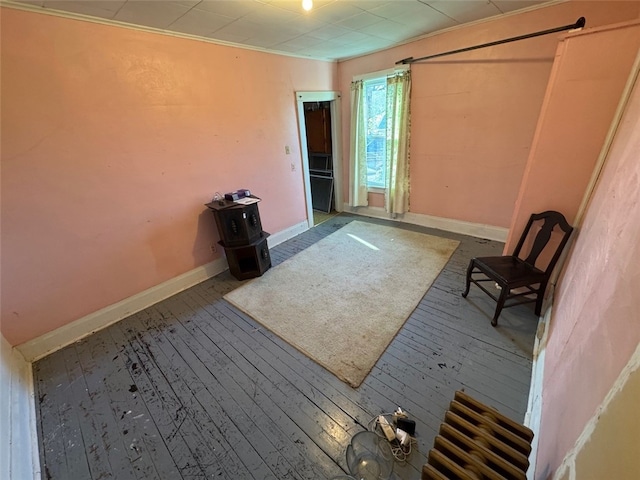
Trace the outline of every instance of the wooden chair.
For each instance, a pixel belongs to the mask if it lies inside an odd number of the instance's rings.
[[[535,314],[540,316],[545,290],[554,267],[573,230],[561,213],[553,211],[547,211],[531,215],[526,227],[512,255],[474,258],[470,261],[467,271],[466,282],[466,288],[462,296],[467,297],[472,282],[498,303],[491,323],[495,327],[502,309],[525,303],[535,302]],[[550,241],[553,230],[557,226],[562,235],[555,247]],[[483,282],[495,283],[501,291],[498,296],[483,286]],[[542,252],[546,252],[543,258],[551,258],[544,269],[535,266]],[[528,255],[525,257],[522,250],[526,243],[531,245]],[[540,225],[540,229],[536,232],[534,226]],[[506,302],[512,299],[516,300],[507,304]],[[474,277],[477,273],[481,277]]]

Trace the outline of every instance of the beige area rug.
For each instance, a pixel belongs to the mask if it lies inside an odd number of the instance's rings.
[[[417,305],[448,260],[459,242],[429,235],[375,224],[354,221],[268,271],[262,276],[225,295],[225,299],[353,387],[359,386]]]

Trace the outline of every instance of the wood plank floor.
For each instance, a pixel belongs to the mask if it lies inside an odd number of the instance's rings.
[[[353,389],[222,299],[223,295],[242,284],[226,272],[151,307],[34,363],[39,442],[43,479],[257,479],[329,479],[346,473],[345,449],[354,434],[365,429],[376,415],[393,411],[400,405],[416,423],[417,444],[407,462],[395,464],[392,479],[420,479],[420,470],[455,391],[461,389],[521,423],[526,409],[531,367],[531,354],[537,322],[530,304],[505,310],[496,329],[490,326],[494,303],[473,285],[467,300],[461,297],[466,267],[471,256],[498,255],[503,251],[500,243],[419,227],[342,214],[270,250],[274,266],[354,220],[386,224],[460,240],[459,248],[361,386]]]

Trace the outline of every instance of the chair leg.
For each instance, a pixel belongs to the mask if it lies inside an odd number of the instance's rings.
[[[499,315],[500,315],[505,303],[507,296],[509,292],[508,288],[505,286],[501,286],[501,292],[497,302],[496,308],[493,319],[492,318],[491,324],[493,327],[497,326],[498,320]]]
[[[470,285],[471,275],[473,270],[475,266],[475,260],[471,259],[468,266],[467,270],[466,279],[466,287],[464,292],[462,293],[462,297],[466,298],[468,294],[470,289]]]
[[[546,283],[539,285],[539,288],[536,299],[535,308],[535,312],[536,316],[540,316],[541,312],[541,310],[544,298],[544,294],[546,289]]]

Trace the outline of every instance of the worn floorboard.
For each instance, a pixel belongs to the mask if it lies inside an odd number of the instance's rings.
[[[467,300],[461,297],[467,263],[472,256],[502,254],[501,243],[419,227],[341,214],[290,240],[271,249],[272,264],[277,265],[354,220],[385,224],[455,239],[461,242],[451,259],[360,387],[355,390],[224,300],[223,295],[241,285],[227,271],[52,354],[34,364],[37,415],[43,480],[90,479],[231,479],[240,480],[329,479],[347,472],[345,451],[353,434],[368,428],[376,416],[402,407],[416,423],[416,444],[407,462],[395,464],[392,479],[416,480],[455,391],[461,389],[521,423],[526,409],[531,369],[531,354],[537,322],[530,305],[504,310],[497,328],[489,326],[495,304],[473,285]]]

